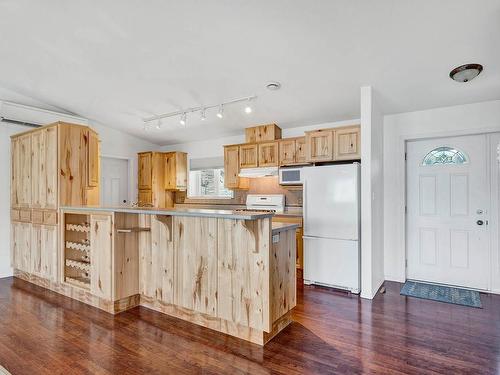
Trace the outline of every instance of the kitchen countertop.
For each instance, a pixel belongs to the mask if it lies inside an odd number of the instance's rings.
[[[119,212],[124,213],[147,214],[173,216],[209,217],[245,220],[254,220],[273,217],[274,213],[269,212],[251,211],[228,210],[218,209],[205,209],[183,208],[161,208],[139,207],[114,207],[92,206],[66,206],[60,208],[64,210],[83,211]]]
[[[221,204],[179,204],[175,207],[182,208],[196,208],[198,207],[202,209],[214,209],[243,210],[247,209],[245,205],[229,204],[227,205]],[[284,212],[277,212],[275,216],[285,216],[298,217],[302,217],[303,212],[301,207],[285,207]]]
[[[295,229],[296,229],[300,226],[297,224],[289,223],[285,223],[273,222],[272,225],[272,233],[273,235],[278,233],[281,232],[290,230]]]

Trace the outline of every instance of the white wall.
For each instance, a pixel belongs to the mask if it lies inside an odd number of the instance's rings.
[[[362,161],[361,172],[361,297],[372,299],[384,281],[384,238],[383,225],[384,221],[383,208],[384,197],[383,192],[384,183],[383,174],[383,116],[377,102],[376,92],[370,87],[361,87],[361,157]]]
[[[405,278],[405,166],[404,158],[406,140],[434,137],[483,133],[500,131],[500,100],[434,109],[386,116],[384,120],[384,228],[384,242],[385,252],[384,261],[385,279],[403,282]]]
[[[180,151],[187,152],[190,159],[213,157],[220,157],[224,155],[223,146],[232,144],[245,143],[245,137],[243,133],[240,135],[193,142],[170,145],[162,147],[162,151]],[[360,123],[360,119],[353,119],[353,120],[334,122],[284,129],[282,129],[282,138],[299,136],[303,136],[305,131],[358,124]]]
[[[156,150],[160,147],[158,146],[95,122],[89,121],[90,125],[98,132],[101,142],[101,154],[132,159],[132,171],[131,178],[133,182],[131,186],[134,190],[133,198],[137,196],[137,157],[136,153],[140,151]],[[5,240],[10,238],[10,137],[11,135],[31,129],[27,127],[0,122],[0,176],[3,176],[0,182],[0,238]],[[12,270],[10,267],[10,250],[9,241],[4,241],[4,245],[0,247],[0,277],[4,277],[12,275]]]

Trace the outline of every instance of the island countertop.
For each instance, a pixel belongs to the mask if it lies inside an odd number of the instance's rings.
[[[260,211],[232,210],[208,209],[180,208],[160,208],[123,206],[115,207],[93,206],[70,206],[60,207],[64,210],[81,211],[91,211],[114,212],[124,213],[147,214],[155,215],[176,216],[205,217],[212,217],[243,220],[254,220],[273,217],[274,213],[270,212]]]

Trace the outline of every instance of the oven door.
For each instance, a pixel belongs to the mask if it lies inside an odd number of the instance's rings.
[[[302,168],[280,168],[279,173],[279,181],[280,185],[300,185],[303,183],[302,178]]]

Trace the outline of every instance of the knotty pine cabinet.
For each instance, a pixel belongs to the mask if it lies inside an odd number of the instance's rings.
[[[239,149],[239,145],[232,145],[228,146],[224,146],[224,186],[229,189],[248,189],[249,183],[248,178],[243,178],[239,177],[240,168]]]
[[[253,168],[258,167],[258,144],[244,144],[239,146],[239,164],[240,168]]]
[[[306,145],[305,137],[299,137],[295,138],[291,138],[283,139],[279,141],[279,166],[285,166],[307,164],[306,159],[306,150],[305,143]]]
[[[360,149],[360,126],[349,126],[330,129],[323,129],[315,131],[306,132],[306,161],[311,163],[318,162],[323,162],[349,160],[357,160],[361,158]]]
[[[99,203],[99,181],[100,177],[99,160],[99,142],[97,134],[87,126],[59,122],[11,136],[11,262],[14,269],[48,280],[58,281],[59,273],[59,231],[58,208],[64,205],[91,205]]]
[[[258,167],[273,167],[278,166],[279,152],[279,142],[274,141],[272,142],[263,142],[258,144]]]
[[[333,130],[317,130],[319,131],[306,132],[306,158],[308,162],[312,162],[333,161],[334,151],[333,134]]]
[[[335,143],[334,152],[334,156],[335,160],[347,160],[360,159],[361,156],[360,151],[360,127],[350,127],[346,128],[340,128],[334,131],[334,145]]]
[[[182,152],[150,152],[138,152],[138,202],[139,206],[150,206],[160,208],[173,207],[173,198],[172,191],[187,190],[187,154]]]
[[[187,190],[187,153],[181,152],[169,152],[165,154],[165,190]]]
[[[261,125],[248,128],[245,129],[245,143],[256,143],[266,141],[271,141],[281,139],[281,129],[275,124],[269,124],[265,125]]]

